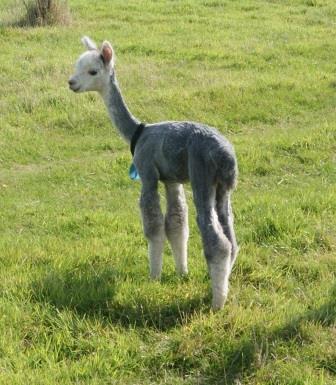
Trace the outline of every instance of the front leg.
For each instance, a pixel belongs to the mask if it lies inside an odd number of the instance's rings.
[[[165,228],[167,237],[171,246],[175,261],[176,269],[177,273],[184,275],[188,274],[187,261],[187,245],[189,233],[188,224],[188,210],[183,187],[181,184],[171,183],[165,183],[166,190],[167,202],[167,211],[165,219]]]
[[[149,182],[142,180],[143,185],[142,188],[140,201],[140,205],[143,223],[144,233],[148,241],[149,249],[150,275],[152,279],[160,279],[162,267],[162,257],[165,239],[164,224],[164,220],[160,205],[160,200],[158,192],[158,181],[154,180]]]

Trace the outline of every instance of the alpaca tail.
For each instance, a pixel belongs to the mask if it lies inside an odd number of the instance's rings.
[[[217,161],[217,183],[221,184],[228,190],[234,190],[237,184],[238,176],[238,169],[237,160],[233,148],[230,148],[230,151],[227,149],[219,154],[219,158]]]

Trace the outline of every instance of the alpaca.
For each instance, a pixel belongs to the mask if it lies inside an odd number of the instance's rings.
[[[230,200],[230,195],[236,184],[237,174],[237,162],[232,145],[214,129],[203,124],[187,121],[170,121],[144,125],[131,114],[123,98],[117,81],[115,69],[115,55],[111,44],[105,40],[99,50],[89,37],[83,37],[82,41],[87,49],[78,59],[75,66],[75,74],[69,78],[69,88],[75,92],[97,91],[103,98],[113,123],[124,138],[130,144],[134,154],[133,162],[140,176],[142,185],[140,204],[144,234],[148,241],[150,272],[151,279],[160,279],[162,267],[162,255],[166,236],[172,248],[177,273],[184,275],[188,273],[187,262],[188,221],[187,206],[183,187],[183,183],[190,181],[197,214],[197,223],[201,234],[204,252],[212,285],[212,309],[219,309],[223,307],[228,293],[228,281],[238,250],[233,224],[233,217]],[[164,183],[167,201],[167,211],[164,217],[161,210],[158,189],[159,180]]]

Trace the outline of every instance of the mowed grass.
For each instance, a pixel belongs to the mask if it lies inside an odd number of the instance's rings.
[[[336,211],[336,6],[333,0],[247,1],[92,1],[70,0],[73,23],[68,27],[22,29],[12,26],[18,12],[11,0],[3,0],[0,7],[0,112],[0,383],[5,385],[100,384],[255,384],[330,385],[336,383],[336,285],[335,281]],[[217,127],[235,145],[240,171],[239,183],[233,199],[237,234],[241,250],[231,278],[230,294],[224,311],[212,313],[210,309],[210,285],[194,215],[191,193],[187,185],[190,212],[189,278],[176,278],[171,251],[166,247],[162,282],[151,282],[148,277],[147,246],[142,234],[138,203],[140,184],[129,180],[127,172],[131,159],[128,148],[111,124],[101,100],[96,94],[75,95],[68,90],[66,82],[81,51],[80,38],[84,33],[100,42],[106,38],[112,42],[116,51],[119,82],[132,112],[145,122],[176,119],[201,121]]]

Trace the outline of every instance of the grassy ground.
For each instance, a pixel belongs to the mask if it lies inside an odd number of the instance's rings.
[[[21,29],[11,26],[18,13],[11,0],[2,0],[0,7],[0,112],[0,383],[8,385],[91,384],[255,384],[330,385],[336,382],[336,259],[336,166],[336,6],[333,0],[243,1],[108,1],[90,2],[83,0],[70,1],[73,23],[68,27]],[[67,81],[77,57],[82,51],[79,40],[84,33],[99,41],[110,39],[116,49],[119,81],[134,115],[147,122],[171,119],[191,119],[217,126],[235,145],[240,167],[240,182],[234,197],[237,233],[241,249],[231,280],[230,296],[224,311],[214,314],[209,309],[209,284],[189,188],[190,216],[190,277],[184,281],[175,276],[171,254],[167,246],[162,283],[152,283],[148,278],[146,242],[143,238],[137,205],[140,185],[128,179],[129,150],[110,123],[101,100],[95,94],[75,95],[67,90]]]

